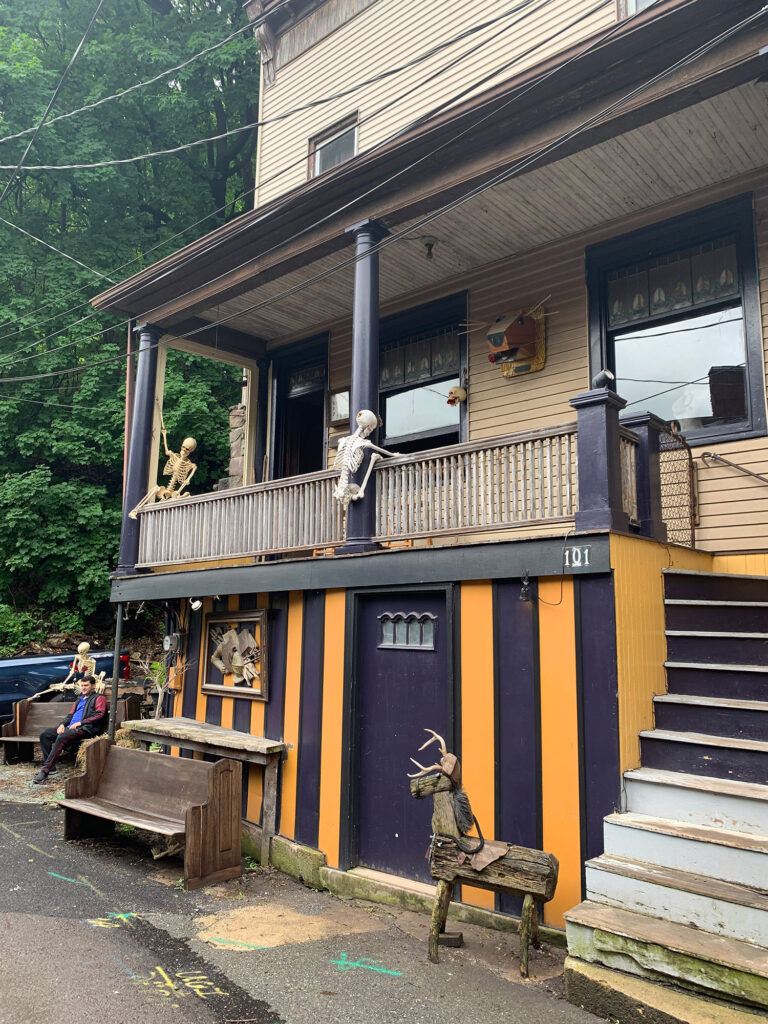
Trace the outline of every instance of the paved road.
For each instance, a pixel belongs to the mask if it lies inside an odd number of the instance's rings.
[[[520,982],[513,956],[517,938],[465,926],[465,949],[442,951],[440,965],[431,965],[426,958],[426,917],[312,891],[272,870],[253,869],[238,880],[187,893],[179,886],[180,860],[153,860],[144,837],[123,833],[108,841],[63,842],[63,814],[53,802],[41,802],[55,793],[51,785],[46,795],[38,790],[0,801],[0,852],[4,884],[0,889],[0,1024],[173,1024],[177,1022],[275,1024],[388,1024],[401,1021],[416,1024],[519,1022],[527,1024],[594,1024],[596,1019],[561,999],[560,951],[533,953],[533,970],[539,981]]]

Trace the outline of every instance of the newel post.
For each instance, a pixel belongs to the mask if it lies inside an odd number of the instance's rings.
[[[375,246],[388,233],[385,227],[374,220],[367,220],[346,230],[355,237],[356,255],[354,282],[352,360],[350,408],[350,434],[357,430],[356,415],[360,410],[369,409],[377,415],[379,410],[379,256]],[[347,514],[346,541],[343,548],[344,553],[368,551],[376,547],[372,540],[374,534],[377,493],[375,479],[371,479],[363,499],[350,503]],[[356,477],[362,481],[368,466],[371,453],[367,453]],[[378,431],[374,431],[370,440],[378,442]]]
[[[135,573],[135,566],[138,558],[140,522],[130,518],[128,514],[148,491],[152,433],[157,376],[158,346],[163,330],[155,325],[144,323],[136,327],[138,338],[138,353],[133,412],[127,464],[119,557],[116,575],[120,576]]]
[[[597,388],[578,395],[569,401],[577,411],[577,442],[579,505],[575,520],[576,531],[611,531],[628,532],[629,519],[622,506],[622,495],[619,414],[627,402],[608,388]]]
[[[662,502],[660,460],[660,434],[666,431],[667,424],[652,413],[646,412],[622,418],[621,425],[630,428],[638,437],[636,460],[637,492],[639,531],[642,536],[651,537],[661,542],[667,542],[667,529],[662,517]]]

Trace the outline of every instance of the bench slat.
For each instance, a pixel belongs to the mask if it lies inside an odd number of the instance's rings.
[[[64,799],[59,801],[61,806],[102,818],[118,822],[164,835],[183,835],[185,826],[184,819],[174,821],[163,819],[147,813],[123,807],[97,797],[88,799]]]
[[[170,758],[160,753],[152,753],[126,748],[115,747],[110,750],[99,784],[98,793],[100,798],[117,806],[141,807],[142,811],[162,819],[182,819],[187,807],[204,804],[208,797],[208,780],[210,765],[205,762],[182,758]]]

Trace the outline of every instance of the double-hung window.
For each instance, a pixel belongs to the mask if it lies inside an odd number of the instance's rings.
[[[357,154],[358,116],[354,114],[342,121],[338,122],[311,139],[309,145],[309,177],[319,176],[337,165],[350,159]]]
[[[676,425],[690,441],[702,443],[765,432],[766,420],[752,202],[750,196],[744,196],[587,249],[592,375],[606,367],[616,375],[615,388],[632,412],[649,411]]]

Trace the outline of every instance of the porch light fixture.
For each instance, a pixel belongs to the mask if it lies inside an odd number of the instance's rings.
[[[190,606],[193,612],[199,611],[202,607],[203,602],[199,599],[190,598],[189,601]]]
[[[615,381],[615,376],[609,369],[603,369],[593,377],[591,381],[591,388],[595,389],[608,387],[611,388]]]

